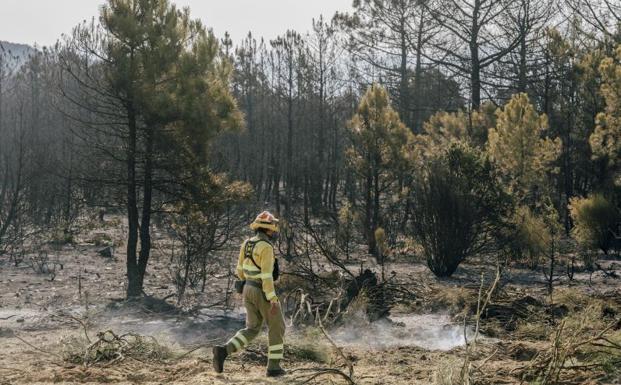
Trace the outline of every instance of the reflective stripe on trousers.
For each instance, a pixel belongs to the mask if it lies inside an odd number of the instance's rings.
[[[268,369],[275,369],[280,367],[279,362],[283,358],[285,325],[283,315],[280,309],[274,315],[270,315],[271,305],[264,297],[261,289],[250,285],[245,285],[243,293],[245,309],[246,309],[246,328],[239,331],[231,338],[227,344],[227,351],[230,353],[237,352],[243,349],[260,333],[263,322],[266,322],[268,326]]]

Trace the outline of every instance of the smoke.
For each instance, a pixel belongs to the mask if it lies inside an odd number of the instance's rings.
[[[195,316],[165,317],[161,316],[147,317],[143,314],[134,316],[126,315],[118,316],[108,322],[108,326],[120,332],[133,332],[143,335],[152,336],[165,341],[183,346],[190,346],[217,340],[221,342],[235,333],[239,329],[244,327],[245,314],[241,308],[228,311],[209,309],[205,309]]]
[[[383,319],[370,324],[362,312],[349,317],[345,325],[331,332],[336,342],[345,346],[366,347],[377,349],[406,346],[417,346],[429,350],[436,350],[447,351],[465,344],[464,331],[463,326],[452,323],[449,316],[444,314],[409,315],[393,316],[389,319]],[[468,339],[474,333],[468,327],[467,332]]]
[[[339,345],[367,349],[378,349],[407,346],[415,346],[429,350],[447,351],[465,344],[463,325],[454,324],[447,314],[401,315],[373,322],[369,322],[363,310],[349,315],[343,325],[329,332]],[[213,309],[205,309],[195,316],[164,316],[160,314],[148,314],[138,309],[126,309],[106,309],[98,313],[91,331],[109,329],[119,333],[131,332],[155,337],[158,341],[172,343],[184,347],[212,341],[222,342],[244,326],[245,311],[241,308],[228,311]],[[16,318],[25,319],[22,328],[40,330],[53,325],[49,313],[35,310],[12,310],[0,309],[0,316],[5,317],[12,315],[16,317],[0,322],[0,326],[17,326]],[[473,331],[467,327],[468,338],[472,337]],[[78,317],[80,313],[76,307],[74,314]]]

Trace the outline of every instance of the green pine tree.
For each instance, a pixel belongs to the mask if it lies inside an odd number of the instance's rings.
[[[392,108],[387,91],[381,86],[374,84],[367,91],[360,102],[357,112],[349,122],[349,127],[352,144],[346,151],[346,155],[349,166],[355,173],[364,197],[364,233],[366,237],[369,253],[377,254],[375,232],[382,224],[381,200],[393,188],[406,169],[409,154],[408,145],[412,143],[413,138],[411,132],[401,121],[397,112]]]
[[[219,132],[242,126],[242,116],[228,87],[232,68],[219,46],[216,38],[197,20],[191,19],[189,9],[179,9],[167,0],[109,0],[101,9],[100,28],[79,27],[74,35],[78,47],[86,47],[86,51],[98,57],[97,71],[102,75],[97,79],[100,89],[97,96],[120,107],[123,117],[115,120],[114,127],[119,127],[116,137],[122,141],[126,171],[128,232],[127,255],[128,297],[141,295],[151,248],[150,226],[155,197],[166,195],[166,199],[199,199],[214,187],[214,179],[206,165],[211,141]],[[107,112],[95,107],[92,111],[107,119]]]
[[[491,158],[502,174],[509,190],[516,195],[519,203],[529,202],[534,203],[543,191],[544,187],[549,185],[545,179],[548,174],[556,171],[554,164],[560,153],[562,143],[558,137],[554,139],[542,137],[548,126],[547,115],[537,113],[524,92],[513,96],[503,109],[497,111],[497,120],[496,127],[489,130],[487,149]]]
[[[604,111],[599,113],[596,118],[596,127],[589,140],[593,154],[594,159],[604,161],[612,175],[615,185],[621,184],[619,169],[619,162],[621,159],[621,44],[616,47],[616,55],[613,57],[608,57],[603,60],[599,67],[599,72],[602,79],[602,83],[600,91],[605,101],[605,107]]]

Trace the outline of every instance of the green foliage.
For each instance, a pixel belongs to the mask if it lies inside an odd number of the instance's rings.
[[[360,174],[365,175],[376,173],[380,174],[382,184],[391,183],[390,178],[396,175],[390,173],[403,166],[405,145],[410,142],[411,138],[410,130],[402,123],[397,112],[392,108],[388,94],[385,88],[374,84],[367,91],[360,102],[357,112],[349,122],[352,144],[347,151],[347,159],[351,167]]]
[[[336,234],[337,238],[337,243],[344,252],[347,259],[349,259],[352,247],[356,237],[356,226],[359,221],[359,215],[353,210],[352,206],[348,201],[339,209],[338,216],[338,225]]]
[[[550,242],[551,235],[545,223],[541,218],[536,216],[527,206],[521,206],[515,211],[513,223],[515,227],[515,231],[512,235],[511,240],[511,245],[516,258],[520,259],[525,257],[529,266],[534,269],[539,265],[545,254],[548,250],[548,246]]]
[[[381,202],[386,195],[397,190],[397,183],[406,175],[410,158],[413,154],[409,147],[413,142],[413,136],[410,131],[401,121],[398,114],[392,107],[386,89],[374,83],[368,90],[360,102],[357,112],[350,121],[348,127],[350,131],[351,146],[346,150],[346,159],[349,167],[356,174],[356,181],[364,196],[364,231],[370,253],[377,253],[374,232],[383,223]]]
[[[539,266],[541,262],[553,256],[561,231],[558,214],[553,205],[543,200],[539,205],[537,212],[532,210],[527,206],[520,206],[515,210],[509,229],[509,233],[505,234],[509,248],[515,258],[520,259],[525,259],[532,270]]]
[[[561,148],[561,139],[542,138],[542,134],[548,127],[547,117],[536,112],[527,95],[523,93],[513,96],[503,109],[498,111],[496,127],[489,130],[489,139],[487,149],[492,160],[502,174],[509,191],[517,195],[518,200],[523,203],[530,193],[531,194],[547,185],[546,175],[557,170],[553,167],[553,162],[558,158]],[[531,197],[530,201],[534,201],[536,197]]]
[[[599,68],[599,73],[602,79],[602,83],[600,91],[605,101],[605,107],[604,111],[599,113],[596,118],[596,127],[589,140],[593,154],[594,159],[603,161],[607,166],[615,174],[614,181],[615,185],[620,185],[619,174],[619,161],[621,157],[621,45],[617,45],[614,57],[608,57],[601,61]]]
[[[570,214],[575,226],[572,231],[572,235],[580,245],[588,249],[599,249],[606,253],[611,248],[614,237],[612,232],[621,218],[617,209],[613,203],[602,194],[596,193],[584,198],[576,197],[571,199],[570,204]]]
[[[424,153],[432,155],[435,151],[444,149],[450,146],[451,143],[458,142],[465,143],[473,147],[483,147],[487,141],[488,130],[496,125],[495,106],[491,103],[484,103],[478,110],[474,110],[469,114],[462,110],[455,112],[449,112],[441,111],[431,116],[429,120],[424,123],[424,134],[417,137],[420,142],[420,150]]]
[[[438,276],[450,276],[464,259],[473,254],[492,246],[492,242],[503,226],[503,216],[508,206],[508,198],[498,184],[490,163],[482,154],[464,145],[454,144],[428,163],[414,191],[414,215],[412,219],[414,234],[422,246],[430,269]]]
[[[385,230],[380,227],[375,230],[374,235],[379,254],[384,256],[384,253],[388,251],[388,247],[387,243],[386,234]]]
[[[188,10],[180,10],[166,0],[110,0],[102,9],[102,23],[107,33],[104,48],[107,59],[107,73],[117,93],[127,98],[130,111],[134,111],[145,123],[146,135],[152,135],[158,150],[169,154],[169,161],[177,159],[206,161],[209,141],[222,131],[240,127],[244,122],[228,86],[232,68],[229,62],[221,55],[217,39],[197,20],[191,20]]]

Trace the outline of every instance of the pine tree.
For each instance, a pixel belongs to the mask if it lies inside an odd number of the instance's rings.
[[[599,71],[602,79],[601,93],[605,101],[605,109],[597,115],[595,131],[590,137],[590,143],[593,153],[594,159],[604,160],[613,176],[615,185],[620,185],[619,174],[619,162],[621,159],[621,45],[617,45],[615,57],[609,57],[604,59],[599,67]]]
[[[522,93],[513,96],[503,109],[498,111],[496,127],[489,130],[487,149],[493,161],[505,177],[508,189],[517,196],[519,202],[535,202],[537,197],[548,184],[545,178],[548,173],[556,171],[553,164],[558,157],[561,149],[561,142],[559,138],[552,139],[541,137],[548,127],[547,115],[540,115],[535,110],[526,94]]]
[[[358,184],[363,191],[364,223],[364,231],[369,253],[377,254],[375,232],[379,227],[383,227],[383,221],[381,207],[382,199],[395,185],[406,168],[408,144],[412,142],[412,135],[408,128],[402,123],[397,112],[392,108],[386,89],[374,83],[367,91],[360,102],[357,112],[349,123],[349,127],[352,145],[347,149],[346,157],[350,167],[356,174]]]
[[[140,296],[151,249],[150,227],[155,195],[167,195],[167,200],[199,196],[203,181],[209,179],[209,170],[205,167],[208,154],[208,144],[218,132],[240,126],[242,117],[228,88],[231,66],[220,50],[217,40],[199,21],[190,19],[189,9],[180,10],[166,0],[109,0],[101,9],[101,27],[83,25],[77,28],[64,53],[65,72],[73,78],[84,93],[94,90],[87,98],[66,96],[75,104],[100,120],[98,128],[90,134],[108,134],[108,142],[120,141],[119,145],[125,150],[124,158],[112,154],[112,159],[123,159],[126,171],[125,180],[128,227],[127,253],[128,297]],[[97,62],[90,67],[94,55]]]
[[[424,123],[424,135],[419,135],[417,139],[421,143],[419,150],[430,158],[439,150],[446,150],[452,143],[459,142],[477,148],[484,148],[487,142],[488,130],[496,126],[496,109],[492,103],[484,103],[479,110],[475,110],[470,113],[463,110],[452,112],[440,111],[430,117],[428,121]]]

